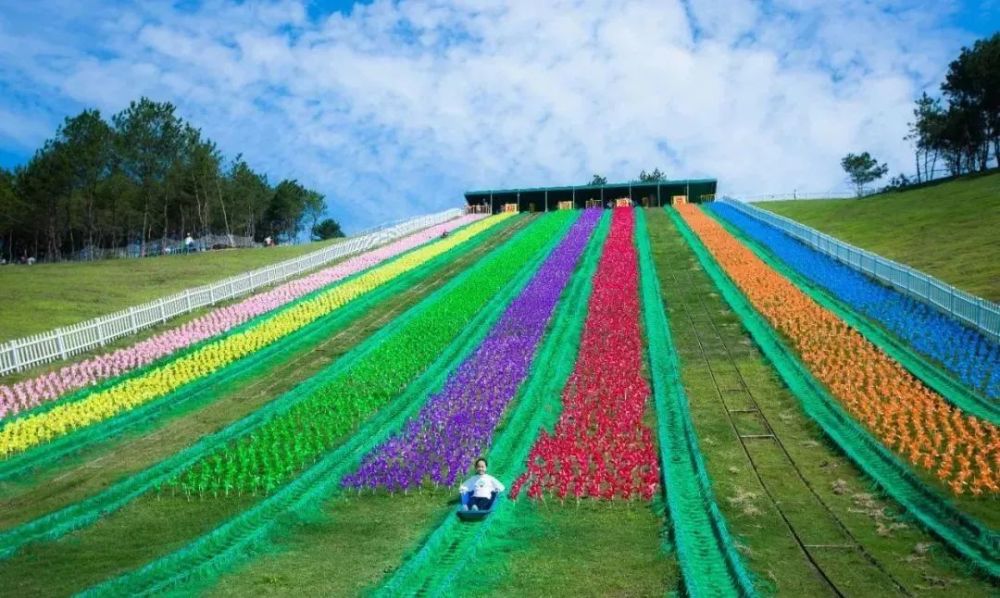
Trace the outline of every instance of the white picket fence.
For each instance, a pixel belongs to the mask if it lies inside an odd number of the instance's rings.
[[[211,305],[248,294],[259,288],[279,282],[323,265],[333,260],[368,250],[420,229],[432,226],[460,216],[464,211],[458,208],[382,225],[334,245],[296,258],[227,278],[219,282],[190,289],[150,302],[76,324],[0,344],[0,375],[75,355],[152,326],[163,323],[172,318],[207,305]]]
[[[718,200],[750,216],[775,227],[815,249],[855,269],[952,317],[981,332],[995,342],[1000,342],[1000,305],[958,289],[922,272],[854,246],[787,218],[730,198]]]

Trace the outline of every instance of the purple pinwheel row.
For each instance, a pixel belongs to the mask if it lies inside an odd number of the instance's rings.
[[[401,431],[367,455],[356,472],[344,478],[343,485],[349,488],[386,488],[392,491],[414,488],[425,482],[449,486],[469,468],[471,460],[491,444],[494,429],[526,376],[543,333],[586,245],[602,214],[603,210],[586,210],[552,252],[480,345],[456,370],[440,392],[430,397],[417,416],[410,420]]]

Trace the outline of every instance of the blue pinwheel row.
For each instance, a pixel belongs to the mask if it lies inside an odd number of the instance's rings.
[[[402,431],[369,453],[357,471],[344,479],[343,486],[351,488],[386,488],[392,491],[414,488],[426,482],[448,486],[469,469],[471,460],[491,444],[493,432],[527,374],[538,345],[557,304],[602,214],[603,210],[587,210],[547,259],[476,350],[450,377],[441,391],[430,397],[417,416],[410,420]]]
[[[767,248],[792,269],[829,292],[838,299],[901,338],[917,351],[938,362],[958,380],[990,399],[1000,398],[1000,347],[982,334],[964,325],[929,306],[888,287],[792,238],[780,230],[724,204],[710,204],[709,210]]]

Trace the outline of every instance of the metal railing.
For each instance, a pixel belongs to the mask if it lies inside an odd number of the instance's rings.
[[[737,209],[746,214],[781,230],[811,247],[879,281],[932,307],[981,332],[995,342],[1000,342],[1000,305],[958,289],[922,272],[854,246],[787,218],[730,198],[724,198],[722,202]]]
[[[205,306],[229,300],[316,268],[336,259],[368,250],[414,231],[441,223],[464,214],[458,208],[379,226],[369,232],[306,255],[224,279],[219,282],[190,289],[153,301],[79,323],[0,344],[0,375],[75,355],[152,326],[164,323],[171,318]]]

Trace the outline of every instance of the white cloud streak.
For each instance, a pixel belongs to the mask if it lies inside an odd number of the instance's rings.
[[[909,171],[910,153],[902,139],[915,95],[938,84],[950,59],[972,39],[960,31],[940,28],[948,6],[901,0],[891,2],[794,0],[752,1],[562,0],[545,2],[478,0],[379,2],[312,20],[301,2],[239,3],[215,0],[186,11],[159,4],[70,3],[42,8],[25,5],[0,17],[0,82],[7,91],[0,99],[0,143],[13,147],[38,146],[65,115],[92,106],[112,114],[140,95],[173,102],[230,155],[242,151],[250,163],[275,177],[295,178],[327,194],[332,214],[353,227],[458,204],[464,189],[581,183],[597,171],[616,181],[631,178],[644,168],[659,167],[675,178],[718,176],[722,190],[747,194],[798,189],[821,191],[844,186],[838,158],[850,151],[870,150],[897,171]]]

